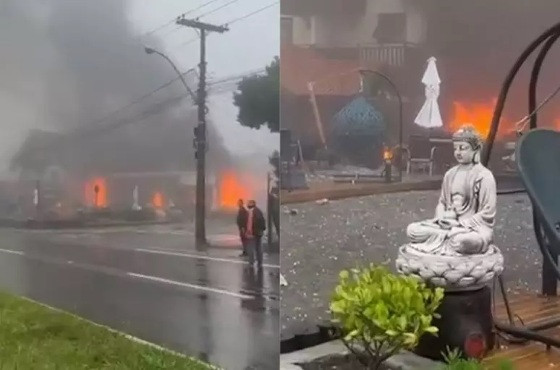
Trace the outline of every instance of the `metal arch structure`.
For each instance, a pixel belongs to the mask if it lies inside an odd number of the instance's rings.
[[[530,178],[533,174],[528,174],[524,161],[521,157],[527,157],[527,149],[531,149],[530,145],[531,137],[538,133],[537,126],[536,95],[536,89],[541,68],[550,49],[560,36],[560,23],[557,23],[544,32],[531,43],[523,52],[516,61],[506,77],[496,104],[482,159],[482,163],[487,167],[498,130],[500,120],[510,87],[520,69],[531,54],[541,45],[543,45],[535,61],[532,69],[528,92],[528,105],[530,121],[530,133],[521,139],[516,152],[519,172],[523,180],[532,203],[533,213],[533,223],[536,239],[543,257],[543,288],[545,288],[545,270],[554,281],[543,294],[556,295],[557,282],[560,278],[560,269],[558,265],[558,250],[560,246],[560,222],[551,227],[551,222],[543,208],[542,202],[539,202],[537,192],[541,191],[534,187]],[[512,343],[522,343],[528,341],[539,341],[548,347],[552,346],[560,348],[560,340],[540,333],[540,331],[555,327],[560,326],[560,317],[531,326],[519,326],[515,324],[507,296],[503,279],[500,275],[498,280],[508,316],[508,323],[494,322],[495,329],[501,333],[504,339]]]

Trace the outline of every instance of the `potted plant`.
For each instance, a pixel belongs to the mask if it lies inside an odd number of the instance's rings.
[[[333,319],[340,331],[342,341],[359,362],[368,369],[379,369],[384,361],[403,349],[413,349],[422,335],[426,333],[437,334],[438,329],[431,325],[433,317],[438,317],[436,311],[444,295],[442,288],[432,289],[416,278],[393,274],[383,267],[377,267],[372,264],[367,268],[360,268],[340,271],[339,282],[329,306]]]

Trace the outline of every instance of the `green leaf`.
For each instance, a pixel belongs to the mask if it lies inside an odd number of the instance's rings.
[[[404,338],[405,336],[404,343],[409,346],[413,346],[417,343],[418,339],[418,337],[413,333],[404,333]]]
[[[345,305],[346,306],[344,301],[335,301],[330,304],[330,310],[334,313],[343,313],[345,309]]]
[[[404,330],[406,329],[407,325],[407,320],[405,316],[404,315],[400,315],[398,319],[398,323],[399,329]]]
[[[439,329],[438,328],[434,326],[431,326],[424,329],[424,331],[428,333],[435,334],[439,332]]]

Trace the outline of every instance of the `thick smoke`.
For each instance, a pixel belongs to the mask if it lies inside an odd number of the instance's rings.
[[[3,0],[0,4],[0,106],[4,131],[0,144],[0,167],[7,168],[11,157],[32,128],[70,133],[86,129],[91,130],[94,125],[121,125],[118,129],[99,131],[95,135],[69,136],[65,144],[71,144],[65,154],[80,166],[88,166],[96,170],[132,171],[137,170],[157,170],[194,168],[194,152],[192,148],[193,127],[196,123],[196,110],[190,98],[177,101],[177,97],[187,95],[179,82],[161,91],[134,107],[118,114],[103,122],[96,121],[166,82],[176,78],[176,74],[164,60],[154,55],[146,55],[142,45],[159,46],[156,39],[140,39],[133,31],[127,20],[127,2],[120,0]],[[209,163],[224,163],[228,157],[210,122],[209,131],[213,147],[209,154]],[[196,90],[196,83],[191,80],[191,87]]]

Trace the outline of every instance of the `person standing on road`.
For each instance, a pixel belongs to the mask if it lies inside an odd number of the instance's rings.
[[[259,269],[262,269],[263,260],[262,241],[262,237],[266,228],[266,221],[262,212],[256,205],[255,200],[248,200],[248,211],[246,227],[247,248],[249,256],[249,264],[254,265],[256,253],[257,264]]]
[[[244,205],[243,199],[238,199],[238,210],[236,222],[238,227],[240,237],[242,245],[242,252],[240,256],[244,257],[248,255],[247,248],[247,244],[246,231],[248,212]]]

